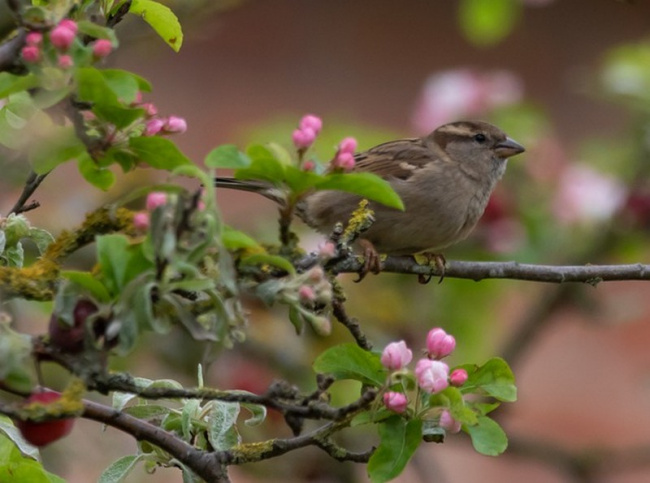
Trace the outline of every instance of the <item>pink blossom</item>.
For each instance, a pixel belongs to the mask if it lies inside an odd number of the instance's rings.
[[[158,111],[157,107],[152,103],[143,103],[139,106],[146,111],[145,112],[146,116],[151,117],[157,115]]]
[[[316,266],[312,268],[307,273],[309,280],[313,282],[314,283],[318,283],[322,281],[325,277],[325,273],[323,270],[320,266]]]
[[[197,204],[197,210],[199,211],[203,211],[206,209],[206,205],[205,201],[201,200],[199,200]]]
[[[357,148],[357,140],[353,137],[345,137],[339,144],[339,153],[349,153],[353,155]]]
[[[553,211],[560,223],[569,224],[580,222],[595,222],[609,219],[624,203],[626,196],[626,189],[623,184],[614,178],[598,172],[583,163],[567,167],[561,175],[558,191],[553,204]]]
[[[150,220],[149,214],[145,212],[139,212],[134,215],[133,219],[134,227],[139,231],[145,231],[149,228]]]
[[[383,351],[381,357],[381,363],[388,369],[394,371],[402,369],[412,361],[412,352],[406,345],[405,341],[402,340],[398,342],[392,342],[387,345]]]
[[[303,130],[308,128],[314,131],[315,135],[319,134],[322,128],[322,121],[320,117],[310,114],[306,114],[308,115],[303,116],[299,124],[299,129]]]
[[[455,348],[456,342],[453,336],[448,334],[441,328],[435,328],[430,330],[426,339],[427,349],[429,357],[436,359],[441,359],[452,353]]]
[[[103,58],[108,56],[112,52],[113,48],[112,44],[109,40],[105,39],[99,39],[94,42],[92,51],[95,58]]]
[[[32,31],[27,34],[26,37],[25,41],[28,46],[37,46],[41,44],[43,39],[43,35],[39,32]]]
[[[428,133],[438,125],[465,117],[475,117],[493,108],[518,102],[523,97],[523,88],[520,79],[510,72],[500,70],[484,72],[480,72],[465,68],[445,71],[431,76],[426,81],[422,91],[412,118],[413,125],[419,132]]]
[[[461,429],[461,423],[453,419],[450,412],[446,409],[442,411],[439,422],[439,426],[444,429],[449,433],[458,433]]]
[[[292,139],[295,147],[303,150],[307,149],[312,145],[316,138],[316,133],[313,129],[309,127],[295,129],[292,134]]]
[[[304,285],[299,288],[298,293],[299,296],[301,300],[307,302],[311,302],[315,300],[316,298],[316,294],[314,290],[311,286],[307,285]]]
[[[390,410],[397,413],[401,413],[405,412],[408,406],[408,401],[406,396],[402,393],[390,391],[383,394],[383,399],[384,405]]]
[[[449,377],[450,384],[453,386],[458,387],[462,386],[466,382],[468,378],[468,374],[466,370],[461,368],[457,368],[459,369],[454,369],[451,373]]]
[[[150,212],[159,206],[165,205],[167,201],[167,194],[164,192],[152,192],[147,195],[146,202],[146,209]]]
[[[344,171],[351,171],[355,166],[355,159],[352,153],[346,152],[339,152],[331,162],[332,167],[336,169],[341,169]]]
[[[144,136],[152,136],[159,133],[162,129],[165,123],[163,120],[156,118],[147,121],[145,125],[145,129],[143,133]]]
[[[187,129],[187,124],[185,119],[181,117],[175,116],[169,116],[166,121],[163,130],[168,133],[184,133]]]
[[[448,380],[449,372],[449,368],[446,363],[436,360],[425,359],[418,360],[415,369],[415,373],[417,382],[420,388],[429,393],[434,394],[439,392],[447,388],[449,384]]]
[[[301,167],[303,171],[307,171],[311,172],[315,170],[316,165],[314,161],[312,160],[308,160],[304,162]]]
[[[41,52],[38,46],[28,46],[30,45],[23,47],[21,51],[21,55],[24,61],[28,63],[36,63],[40,60],[41,56]]]
[[[62,19],[57,26],[65,28],[76,34],[78,30],[78,26],[76,22],[74,20],[65,18],[67,19]]]
[[[73,65],[73,60],[71,56],[66,54],[65,55],[61,55],[58,57],[57,64],[60,68],[64,69],[68,69],[72,67]]]
[[[143,99],[143,95],[141,91],[139,91],[135,94],[135,98],[133,102],[132,101],[132,105],[138,105],[142,103]]]
[[[56,48],[64,51],[68,49],[72,44],[76,36],[75,31],[71,30],[67,27],[60,24],[50,31],[50,39],[52,43]]]

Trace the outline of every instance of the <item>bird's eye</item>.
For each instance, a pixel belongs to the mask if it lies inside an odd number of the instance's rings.
[[[474,135],[474,140],[475,140],[479,143],[484,143],[487,139],[485,135],[481,133]]]

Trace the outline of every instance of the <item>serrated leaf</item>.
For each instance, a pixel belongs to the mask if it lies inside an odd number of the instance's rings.
[[[225,451],[240,443],[241,439],[235,425],[240,411],[240,405],[237,403],[218,401],[211,401],[212,406],[209,416],[209,425],[208,438],[215,451]]]
[[[152,167],[159,169],[172,170],[181,166],[192,164],[190,160],[181,152],[173,142],[168,139],[156,136],[149,137],[135,137],[129,139],[129,145],[138,158]]]
[[[482,454],[490,456],[496,456],[502,453],[506,450],[508,443],[507,437],[505,433],[498,423],[486,416],[479,416],[477,424],[472,426],[463,426],[463,429],[468,433],[472,440],[472,444],[476,451]]]
[[[115,461],[108,467],[104,471],[100,476],[97,483],[119,483],[123,481],[133,469],[138,462],[145,456],[141,454],[139,455],[130,455],[124,456]]]
[[[150,0],[133,0],[129,12],[138,15],[154,29],[158,34],[174,51],[178,52],[183,42],[183,33],[180,23],[174,13],[166,6]]]
[[[492,45],[497,43],[507,36],[512,30],[520,13],[522,3],[517,0],[461,0],[459,8],[459,20],[461,28],[468,39],[477,45]]]
[[[65,278],[87,290],[98,302],[108,302],[111,298],[111,297],[105,285],[94,277],[91,273],[87,272],[70,270],[61,272],[62,277]]]
[[[218,147],[209,152],[204,161],[205,165],[209,168],[218,169],[218,168],[231,169],[236,169],[248,167],[251,163],[250,158],[239,150],[234,144],[225,144]]]
[[[333,375],[337,380],[346,379],[351,379],[361,381],[362,383],[378,387],[384,384],[387,376],[387,371],[382,365],[378,354],[372,353],[364,350],[355,344],[351,343],[347,343],[333,347],[320,354],[313,363],[313,371],[320,373],[325,373]]]
[[[338,190],[356,194],[364,198],[384,204],[386,206],[400,210],[404,210],[403,202],[395,192],[387,181],[371,173],[349,173],[345,174],[331,174],[326,176],[324,180],[314,186],[319,190]]]
[[[368,474],[372,483],[382,483],[397,477],[402,471],[422,441],[422,422],[418,419],[408,421],[395,415],[378,425],[381,442],[369,460],[367,468]]]

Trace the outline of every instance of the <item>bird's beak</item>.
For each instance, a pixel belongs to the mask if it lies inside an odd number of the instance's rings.
[[[496,145],[495,150],[498,156],[504,159],[521,153],[525,151],[524,147],[509,137],[507,137],[506,140]]]

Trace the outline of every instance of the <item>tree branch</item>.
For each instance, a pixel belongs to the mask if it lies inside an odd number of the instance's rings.
[[[650,265],[641,264],[611,265],[571,265],[561,266],[524,264],[512,261],[500,262],[452,261],[446,261],[444,272],[444,278],[457,278],[478,281],[486,279],[508,279],[552,283],[580,282],[596,286],[600,282],[609,281],[638,280],[650,280]],[[419,264],[411,257],[387,257],[382,263],[382,271],[390,273],[401,273],[439,276],[443,275],[437,267]],[[355,257],[349,257],[339,261],[327,268],[334,273],[357,273],[364,263]]]
[[[19,214],[36,208],[40,206],[40,202],[34,201],[26,205],[27,201],[40,185],[47,175],[48,173],[39,175],[32,171],[31,171],[26,181],[22,192],[19,198],[9,213]]]

